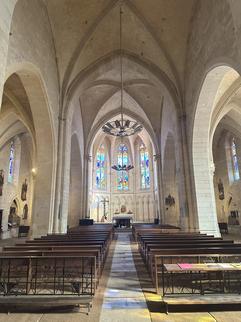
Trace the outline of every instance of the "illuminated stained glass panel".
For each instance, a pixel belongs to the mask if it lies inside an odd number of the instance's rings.
[[[9,163],[8,179],[8,182],[11,183],[13,182],[14,165],[14,142],[12,141],[10,145]]]
[[[96,188],[101,190],[106,189],[106,164],[105,166],[106,161],[105,152],[105,148],[103,144],[102,144],[97,151],[96,160]]]
[[[141,144],[140,147],[140,163],[141,181],[141,189],[149,189],[150,187],[150,175],[149,158],[149,154],[144,144]]]
[[[118,171],[117,174],[117,189],[120,190],[128,190],[129,188],[129,176],[128,171]],[[118,148],[117,163],[122,166],[124,165],[128,165],[128,149],[126,145],[124,144],[120,144]]]
[[[232,144],[231,148],[232,156],[233,170],[234,180],[236,181],[240,179],[240,177],[238,161],[236,146],[235,140],[233,138],[232,140]]]

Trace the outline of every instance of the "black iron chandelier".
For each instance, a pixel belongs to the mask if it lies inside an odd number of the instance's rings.
[[[122,165],[118,164],[120,165],[113,165],[111,168],[117,171],[128,171],[134,168],[134,166],[132,165]]]
[[[142,124],[139,123],[133,120],[128,119],[124,119],[123,112],[123,97],[124,91],[123,76],[123,66],[122,39],[122,16],[123,12],[122,10],[122,6],[120,6],[120,69],[121,91],[121,96],[120,115],[121,113],[120,119],[119,119],[105,123],[103,127],[102,128],[103,132],[110,135],[123,138],[124,137],[133,135],[141,131],[143,128]]]

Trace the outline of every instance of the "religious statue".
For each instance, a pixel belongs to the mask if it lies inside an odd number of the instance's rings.
[[[3,189],[4,179],[4,171],[2,170],[0,170],[0,196],[2,196]]]
[[[172,197],[169,193],[168,197],[165,198],[165,205],[168,206],[174,206],[175,205],[175,201],[174,197]]]
[[[127,206],[123,205],[121,207],[121,213],[126,213],[126,207]]]
[[[219,198],[220,200],[224,200],[225,197],[224,192],[224,188],[223,183],[221,179],[219,179],[218,186]]]
[[[103,215],[101,219],[101,221],[102,223],[107,222],[107,216],[105,215]]]
[[[23,215],[22,217],[25,221],[28,217],[28,206],[26,203],[23,209]]]
[[[26,181],[22,184],[21,199],[22,201],[26,201],[27,197],[27,190],[28,186],[27,183],[27,179],[24,180]]]
[[[231,225],[237,225],[241,224],[239,222],[239,215],[237,210],[235,211],[231,211],[229,216],[228,219],[228,224]]]

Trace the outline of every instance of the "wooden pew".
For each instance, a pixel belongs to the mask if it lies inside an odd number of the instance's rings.
[[[42,288],[45,282],[48,283],[46,287],[54,290],[50,297],[56,295],[59,291],[57,286],[63,279],[62,291],[61,296],[70,296],[70,292],[76,294],[83,299],[84,296],[88,298],[93,296],[99,281],[106,257],[114,232],[112,225],[97,227],[94,225],[91,230],[87,226],[83,228],[72,230],[67,234],[52,234],[31,240],[28,240],[24,243],[18,243],[14,246],[5,246],[0,254],[0,283],[5,286],[0,290],[0,303],[7,303],[1,298],[15,295],[22,296],[26,295],[30,296],[29,298],[36,296],[38,291]],[[43,294],[43,289],[40,296],[48,296],[47,294]],[[86,289],[91,290],[90,295]],[[6,274],[9,270],[10,275]],[[22,290],[25,286],[25,291]],[[79,298],[76,303],[79,303]],[[14,278],[16,283],[13,282]],[[76,302],[76,298],[73,302]]]
[[[24,304],[29,303],[27,299],[44,297],[46,301],[54,304],[53,300],[57,297],[62,298],[61,303],[67,305],[86,304],[89,310],[95,292],[96,272],[96,267],[95,256],[89,255],[82,256],[67,254],[49,254],[46,256],[35,256],[18,252],[19,253],[10,255],[0,253],[0,281],[1,285],[0,292],[0,304]],[[18,296],[18,301],[15,300]]]

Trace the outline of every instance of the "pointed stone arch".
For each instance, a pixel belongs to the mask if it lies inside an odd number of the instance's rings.
[[[234,69],[226,65],[220,65],[209,70],[204,78],[197,103],[193,127],[192,148],[193,166],[195,185],[197,213],[199,230],[202,232],[219,236],[219,230],[217,220],[215,196],[214,197],[213,175],[215,170],[215,166],[213,161],[212,144],[214,129],[217,125],[217,121],[213,124],[213,117],[219,103],[223,96],[219,93],[222,89],[222,81],[227,74]]]
[[[33,124],[31,125],[34,130],[34,153],[33,158],[34,162],[33,167],[37,169],[37,173],[34,179],[34,189],[33,206],[32,210],[33,214],[32,221],[32,235],[37,236],[42,235],[52,231],[53,225],[54,198],[56,162],[56,155],[55,136],[53,128],[53,123],[51,109],[47,95],[44,82],[38,69],[34,65],[27,63],[17,65],[9,67],[13,73],[9,77],[14,74],[18,75],[25,90],[31,111]]]

